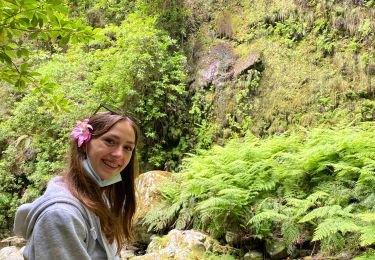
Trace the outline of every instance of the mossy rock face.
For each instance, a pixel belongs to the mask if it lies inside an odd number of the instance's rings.
[[[191,88],[196,89],[205,88],[211,85],[216,87],[221,87],[225,85],[225,82],[229,81],[229,80],[232,75],[231,67],[232,68],[237,58],[234,52],[232,45],[224,41],[220,41],[207,50],[207,52],[203,54],[197,64],[194,82],[191,86]]]

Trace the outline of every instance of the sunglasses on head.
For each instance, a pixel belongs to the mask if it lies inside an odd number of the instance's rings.
[[[97,108],[93,114],[94,115],[102,108],[103,108],[112,113],[113,114],[120,115],[124,114],[120,112],[119,109],[113,107],[107,104],[100,104],[98,108]]]
[[[122,112],[117,108],[107,104],[100,104],[98,108],[97,108],[93,114],[94,115],[102,108],[103,108],[112,114],[127,117],[133,121],[134,123],[139,124],[139,120],[133,116],[128,112],[126,113]]]

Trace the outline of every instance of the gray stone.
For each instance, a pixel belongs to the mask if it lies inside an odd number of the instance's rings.
[[[5,247],[0,250],[0,260],[22,260],[24,259],[22,254],[23,250],[23,248],[21,248],[21,249],[15,246],[8,246],[10,247]]]
[[[248,252],[244,255],[243,259],[246,260],[263,260],[263,254],[261,252],[253,250],[252,250]]]
[[[26,245],[26,240],[21,237],[16,236],[12,236],[14,237],[11,237],[4,239],[0,241],[0,248],[12,246],[15,246],[20,248]]]
[[[158,237],[154,236],[147,249],[147,254],[140,256],[131,257],[131,259],[141,259],[145,260],[152,259],[179,259],[183,260],[188,259],[204,259],[206,253],[214,253],[223,254],[228,253],[228,248],[220,245],[219,242],[211,238],[207,235],[197,231],[193,230],[171,230],[167,235],[162,237]]]
[[[288,254],[287,255],[287,250],[285,245],[282,241],[274,240],[270,240],[266,242],[266,250],[272,260],[276,260],[285,258]]]
[[[240,244],[241,240],[241,235],[235,232],[229,231],[227,231],[225,235],[225,239],[228,244],[232,246],[234,246]]]

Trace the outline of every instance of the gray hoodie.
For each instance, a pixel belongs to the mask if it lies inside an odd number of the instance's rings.
[[[47,189],[44,194],[32,203],[23,204],[17,209],[14,226],[14,231],[16,235],[23,236],[27,241],[24,253],[25,259],[47,260],[54,259],[80,260],[91,259],[119,259],[113,246],[110,245],[101,230],[99,218],[95,214],[90,211],[71,194],[64,184],[61,176],[52,179],[48,184]]]

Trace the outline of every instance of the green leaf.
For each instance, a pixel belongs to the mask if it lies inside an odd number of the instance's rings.
[[[44,32],[40,32],[40,34],[43,40],[47,41],[49,39],[48,34]]]
[[[17,50],[17,57],[19,57],[19,58],[23,56],[24,57],[25,57],[29,56],[30,52],[26,49],[25,48],[21,48]]]
[[[44,20],[41,16],[40,18],[39,16],[38,21],[39,28],[42,28],[44,23]]]
[[[12,65],[12,61],[10,57],[4,52],[0,52],[0,59],[4,60],[2,61],[4,62],[8,64],[8,65]]]
[[[16,81],[15,86],[15,87],[19,89],[23,89],[25,86],[25,82],[23,78],[20,78]]]
[[[38,18],[35,13],[34,14],[31,21],[31,25],[34,27],[36,27],[38,23]]]
[[[29,65],[27,64],[29,63],[23,63],[22,65],[21,63],[20,69],[21,73],[23,73],[27,71]]]
[[[51,25],[54,27],[60,27],[60,23],[59,18],[55,15],[53,14],[50,18]]]
[[[29,75],[33,77],[40,76],[42,75],[38,72],[35,71],[31,72],[27,75]]]
[[[67,35],[62,37],[60,41],[59,42],[59,46],[64,46],[69,42],[70,38],[71,35],[69,34]]]
[[[32,32],[28,37],[29,40],[33,40],[37,38],[40,32],[36,31],[37,32]]]

